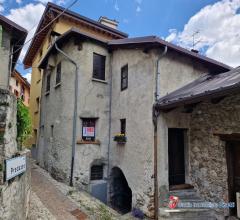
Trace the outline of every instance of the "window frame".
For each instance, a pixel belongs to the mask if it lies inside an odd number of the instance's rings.
[[[127,64],[121,67],[121,91],[123,91],[127,89],[128,87],[128,64]],[[123,84],[124,80],[126,80],[126,85]],[[124,75],[125,74],[127,75]]]
[[[96,118],[82,118],[82,140],[85,141],[94,142],[96,139]],[[84,136],[84,127],[88,127],[94,127],[94,136]],[[87,126],[87,122],[88,123],[90,124]],[[88,122],[87,121],[88,119]]]
[[[103,55],[93,52],[93,69],[92,78],[95,79],[105,81],[106,79],[106,57],[107,56]],[[99,68],[98,64],[96,64],[97,60],[96,62],[95,57],[98,57],[103,59],[105,61],[103,62],[104,64],[103,66],[101,62],[101,64]],[[99,71],[96,75],[95,72],[97,68],[96,67],[97,65],[99,69],[100,67],[100,70],[97,71]],[[98,62],[100,62],[99,60]]]
[[[49,72],[46,77],[46,85],[45,92],[46,94],[50,93],[51,81],[51,75]]]
[[[122,118],[124,119],[120,119],[120,130],[121,134],[127,135],[126,134],[126,118]]]
[[[57,85],[61,84],[62,70],[62,64],[63,63],[59,62],[56,67],[56,79],[55,84]]]

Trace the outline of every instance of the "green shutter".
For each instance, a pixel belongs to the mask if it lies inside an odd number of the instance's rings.
[[[2,47],[2,40],[3,36],[2,38],[3,32],[3,30],[1,24],[0,27],[0,47]]]

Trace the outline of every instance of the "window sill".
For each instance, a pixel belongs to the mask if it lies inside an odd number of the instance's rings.
[[[92,141],[87,141],[80,139],[82,140],[78,140],[77,143],[78,144],[90,144],[99,145],[102,143],[98,140]]]
[[[61,83],[59,83],[55,85],[55,89],[61,86]]]
[[[51,93],[49,91],[45,93],[45,96],[47,96]]]
[[[92,78],[92,81],[97,82],[104,83],[102,84],[107,84],[109,83],[105,80],[102,80],[94,78]]]

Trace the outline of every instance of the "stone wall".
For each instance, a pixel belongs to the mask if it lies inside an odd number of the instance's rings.
[[[19,151],[17,146],[16,139],[17,130],[16,125],[16,98],[12,95],[10,95],[8,91],[4,90],[0,90],[0,219],[8,220],[17,219],[21,220],[26,219],[28,213],[30,190],[30,159],[29,161],[30,154],[28,150],[24,151]],[[27,155],[27,171],[23,174],[14,178],[9,181],[4,181],[4,160],[11,158],[18,155]]]
[[[219,137],[213,134],[216,133],[228,134],[235,133],[240,133],[240,95],[234,95],[224,99],[219,104],[214,104],[207,102],[199,104],[195,109],[191,116],[190,125],[190,162],[191,166],[190,171],[190,177],[194,186],[198,189],[200,193],[206,200],[218,202],[223,201],[228,202],[227,170],[225,146],[225,142],[221,141]]]

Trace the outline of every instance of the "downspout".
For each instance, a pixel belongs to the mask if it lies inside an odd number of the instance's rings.
[[[111,125],[112,119],[111,121],[112,113],[112,58],[113,54],[111,54],[110,59],[110,71],[109,69],[110,75],[110,83],[109,87],[110,85],[109,92],[110,97],[109,100],[109,125],[108,136],[109,134],[108,141],[108,151],[107,156],[108,158],[107,157],[108,162],[107,167],[107,190],[108,188],[107,195],[107,204],[109,201],[109,197],[110,181],[110,153],[111,137]]]
[[[77,107],[78,89],[78,76],[79,68],[76,62],[72,59],[64,52],[60,49],[58,47],[56,43],[55,42],[55,47],[57,51],[58,51],[62,54],[76,67],[75,74],[75,84],[74,91],[75,89],[74,100],[74,108],[73,117],[73,121],[72,128],[73,126],[72,141],[72,150],[71,165],[70,182],[70,186],[73,186],[73,173],[74,167],[75,153],[76,137],[76,133],[77,115]]]
[[[164,50],[159,56],[156,62],[156,84],[155,99],[155,103],[153,106],[153,116],[154,134],[154,219],[157,220],[158,220],[159,207],[158,185],[158,152],[157,145],[158,147],[157,138],[157,132],[158,130],[157,125],[157,121],[159,114],[159,113],[155,108],[156,103],[160,96],[160,74],[159,65],[160,59],[166,55],[167,51],[167,46],[165,46]]]

